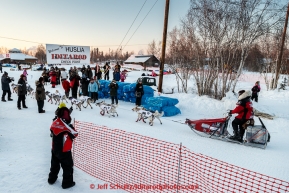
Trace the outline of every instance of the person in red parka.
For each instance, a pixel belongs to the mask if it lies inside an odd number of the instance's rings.
[[[62,82],[62,86],[65,91],[65,94],[67,98],[69,97],[70,89],[70,83],[65,79],[63,79]]]
[[[248,120],[253,118],[253,105],[250,99],[251,97],[251,91],[248,91],[242,90],[238,92],[239,95],[237,105],[235,109],[230,111],[229,113],[232,114],[238,114],[235,118],[232,123],[233,131],[234,129],[234,135],[229,139],[240,141],[238,142],[243,142],[243,136],[245,132],[245,129],[241,126]]]
[[[56,83],[57,79],[57,75],[55,71],[54,67],[51,67],[51,69],[49,73],[50,79],[51,80],[52,88],[55,88]]]
[[[70,78],[70,86],[72,93],[72,98],[73,98],[77,99],[77,93],[79,85],[80,78],[78,74],[74,71],[73,71]]]
[[[70,115],[73,109],[72,110],[72,106],[69,110],[63,102],[61,102],[55,113],[56,117],[50,128],[52,139],[52,151],[50,173],[49,172],[48,183],[52,185],[55,183],[58,177],[58,174],[61,166],[63,170],[63,174],[62,187],[64,189],[72,187],[76,184],[73,180],[73,162],[71,150],[73,141],[77,136],[78,134],[74,127],[70,124],[72,119],[71,119]]]

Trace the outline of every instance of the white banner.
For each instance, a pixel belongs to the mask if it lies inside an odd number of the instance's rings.
[[[47,63],[50,64],[90,64],[90,47],[88,46],[81,46],[67,45],[47,44],[46,45],[46,49]]]

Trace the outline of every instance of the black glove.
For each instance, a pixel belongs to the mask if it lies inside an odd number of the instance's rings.
[[[54,122],[57,118],[57,117],[56,115],[53,119]]]
[[[228,116],[229,114],[231,117],[232,113],[232,110],[229,110],[228,112]]]

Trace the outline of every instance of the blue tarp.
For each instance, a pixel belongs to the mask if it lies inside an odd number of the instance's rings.
[[[166,97],[153,97],[154,95],[154,91],[151,87],[144,85],[144,94],[142,97],[142,105],[145,109],[149,110],[154,111],[158,110],[160,112],[164,111],[164,116],[173,116],[178,114],[181,113],[179,109],[174,106],[179,103],[178,99]],[[119,96],[117,96],[119,100],[123,100],[127,102],[135,103],[136,100],[135,95],[135,89],[136,83],[134,83],[130,84],[130,83],[119,82],[117,83],[119,87],[119,88],[117,92]],[[110,81],[104,80],[99,80],[100,86],[99,93],[98,91],[99,97],[100,98],[108,98],[110,97],[109,92],[110,91],[109,87]]]
[[[152,106],[164,107],[165,106],[173,106],[179,103],[178,99],[166,97],[149,97],[151,98],[147,98],[146,103],[151,105]]]
[[[166,106],[161,109],[164,111],[164,116],[169,117],[169,116],[173,116],[178,114],[182,114],[181,113],[180,109],[174,106]]]

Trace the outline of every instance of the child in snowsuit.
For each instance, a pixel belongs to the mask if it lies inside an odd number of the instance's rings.
[[[24,69],[23,74],[25,77],[26,82],[27,80],[27,78],[28,74],[26,69]]]
[[[261,89],[260,88],[260,83],[258,80],[255,84],[255,86],[251,89],[252,93],[251,101],[252,100],[253,102],[255,98],[255,102],[258,102],[258,93],[259,93]]]
[[[91,95],[91,97],[94,101],[94,103],[97,99],[98,101],[98,86],[97,82],[93,79],[91,79],[90,84],[88,86],[88,91]]]
[[[126,75],[124,71],[122,71],[120,77],[121,82],[124,82],[125,78],[126,80]]]
[[[235,118],[232,123],[233,131],[234,129],[234,135],[229,139],[240,141],[238,142],[243,142],[243,136],[245,132],[245,130],[242,126],[244,123],[253,118],[253,107],[252,103],[250,99],[251,95],[251,92],[249,91],[242,90],[238,92],[239,95],[237,105],[235,109],[234,110],[230,110],[229,114],[238,114]]]
[[[73,180],[73,161],[71,151],[73,140],[78,134],[74,128],[70,123],[71,119],[70,115],[73,109],[72,108],[68,109],[63,101],[59,106],[55,113],[56,117],[50,128],[52,137],[52,149],[51,166],[48,181],[49,184],[54,184],[58,177],[59,169],[60,171],[60,164],[64,172],[63,173],[62,188],[64,189],[72,187],[76,184]]]

